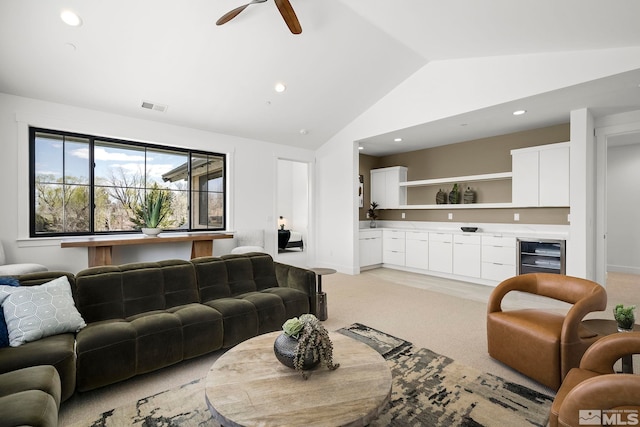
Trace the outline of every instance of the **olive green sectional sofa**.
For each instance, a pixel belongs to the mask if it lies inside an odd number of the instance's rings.
[[[21,286],[41,284],[64,275],[69,279],[76,307],[87,325],[79,331],[50,336],[15,347],[0,348],[0,374],[35,365],[53,365],[61,377],[61,401],[68,399],[76,390],[83,392],[111,384],[217,350],[230,347],[256,335],[279,329],[288,318],[315,311],[315,272],[276,262],[267,253],[250,254],[197,258],[190,261],[170,260],[88,268],[75,274],[60,272],[42,272],[18,276]]]

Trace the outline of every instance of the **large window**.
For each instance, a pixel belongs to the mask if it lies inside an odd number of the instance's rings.
[[[225,225],[225,156],[221,154],[159,146],[34,128],[30,128],[30,189],[31,193],[30,236],[78,235],[132,232],[139,230],[144,224],[143,209],[146,203],[161,196],[166,201],[162,210],[159,227],[169,231],[223,230]]]

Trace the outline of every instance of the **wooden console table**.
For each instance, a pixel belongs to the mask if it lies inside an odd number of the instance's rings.
[[[127,236],[117,238],[93,237],[83,239],[71,240],[61,242],[61,248],[78,247],[88,247],[88,263],[89,267],[111,265],[112,261],[112,246],[159,244],[192,241],[191,256],[192,259],[197,257],[210,256],[213,254],[213,240],[234,238],[232,234],[205,234],[195,233],[193,234],[184,234],[174,235],[170,234],[151,237],[137,235],[129,237]]]

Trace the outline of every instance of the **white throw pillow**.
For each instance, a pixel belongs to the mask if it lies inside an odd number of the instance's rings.
[[[0,286],[0,301],[5,317],[9,338],[9,344],[13,347],[45,337],[65,333],[76,332],[87,325],[76,308],[72,295],[70,284],[66,275],[41,285],[16,287],[8,286]]]

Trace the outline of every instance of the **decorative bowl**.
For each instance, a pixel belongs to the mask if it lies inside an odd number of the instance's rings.
[[[476,232],[478,229],[478,227],[461,227],[461,230],[464,232]]]

